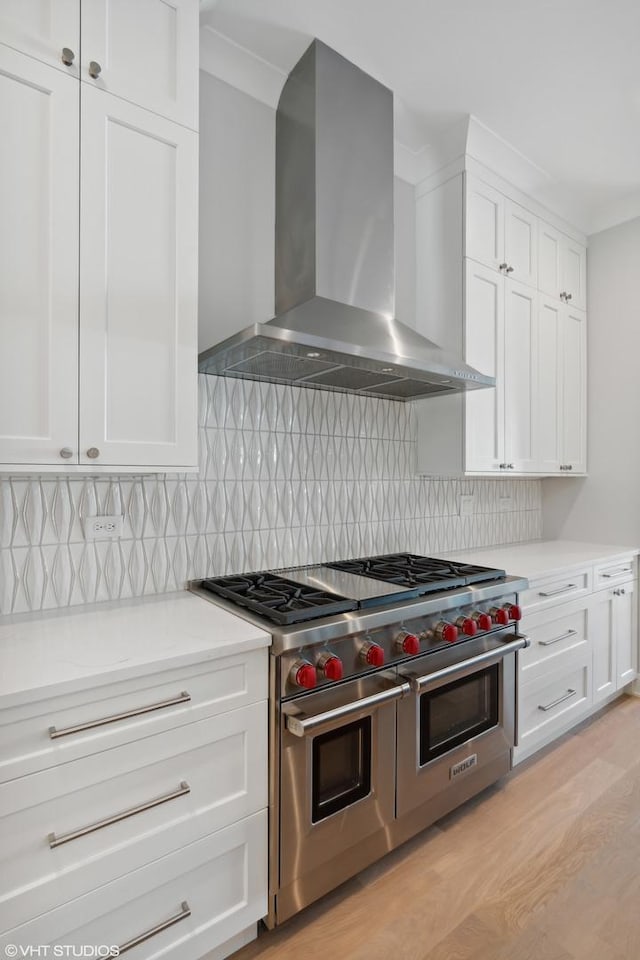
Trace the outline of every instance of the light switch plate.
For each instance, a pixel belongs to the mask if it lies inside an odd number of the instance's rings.
[[[459,516],[472,516],[474,512],[474,495],[461,495],[459,498]]]
[[[112,539],[121,538],[123,531],[123,523],[124,517],[121,515],[112,515],[110,516],[95,516],[84,518],[83,524],[85,540]]]

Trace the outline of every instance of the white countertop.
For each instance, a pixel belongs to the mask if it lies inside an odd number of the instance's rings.
[[[531,580],[569,568],[640,554],[640,549],[627,546],[607,545],[559,540],[549,540],[474,549],[469,551],[451,553],[446,555],[450,559],[497,567],[505,570],[508,575],[521,576]]]
[[[174,593],[134,600],[105,603],[25,616],[0,618],[0,708],[6,707],[154,672],[210,660],[271,645],[271,636],[248,622],[189,592]]]

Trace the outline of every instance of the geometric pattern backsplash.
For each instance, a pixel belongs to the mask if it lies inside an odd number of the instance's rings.
[[[541,483],[536,480],[432,480],[416,477],[416,426],[413,405],[351,395],[200,375],[199,382],[200,473],[134,476],[66,477],[47,475],[0,477],[0,615],[160,593],[181,588],[187,580],[197,577],[317,562],[399,550],[433,554],[472,547],[538,539],[542,536]],[[98,514],[124,514],[124,536],[116,541],[84,541],[82,518]],[[474,516],[458,516],[458,496],[474,494]],[[500,498],[511,497],[511,509],[500,511]]]

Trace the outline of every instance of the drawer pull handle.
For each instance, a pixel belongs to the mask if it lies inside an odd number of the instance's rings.
[[[546,712],[550,710],[564,702],[570,699],[576,695],[577,691],[573,689],[568,689],[566,693],[560,697],[549,704],[545,705],[539,705],[538,709],[544,712]]]
[[[569,638],[576,635],[577,631],[574,629],[569,629],[564,633],[554,638],[546,640],[542,640],[538,641],[539,645],[548,646]]]
[[[182,781],[178,790],[173,791],[101,820],[57,837],[55,833],[50,833],[47,838],[50,848],[52,849],[126,819],[188,794],[192,791],[187,782]]]
[[[178,696],[170,699],[95,720],[59,729],[54,726],[49,727],[49,735],[51,739],[55,739],[95,728],[122,720],[131,718],[191,701],[191,697],[188,692],[184,691]]]
[[[577,584],[573,583],[570,583],[552,591],[540,591],[539,596],[544,598],[548,598],[552,597],[568,592],[577,588]]]
[[[624,574],[631,573],[631,568],[625,567],[611,572],[602,574],[603,578],[612,579],[610,578],[615,578]]]
[[[174,925],[191,916],[191,910],[187,901],[183,901],[181,905],[181,910],[177,913],[166,920],[159,923],[147,931],[127,941],[118,947],[118,956],[119,956],[138,945],[146,941]]]

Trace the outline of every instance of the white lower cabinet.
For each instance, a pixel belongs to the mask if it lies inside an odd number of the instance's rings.
[[[638,676],[638,629],[636,579],[636,557],[630,555],[590,567],[573,568],[538,577],[519,598],[523,611],[522,630],[530,639],[530,646],[518,653],[517,696],[517,729],[514,763],[518,763],[565,732],[603,703],[613,698]]]
[[[0,713],[0,728],[11,761],[0,773],[0,955],[4,944],[116,945],[143,960],[159,955],[194,960],[213,950],[232,952],[267,910],[267,651],[262,649],[47,700]]]

